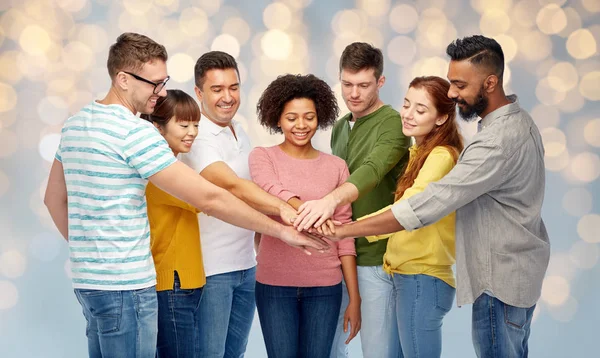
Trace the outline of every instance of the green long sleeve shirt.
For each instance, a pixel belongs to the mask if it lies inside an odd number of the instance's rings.
[[[352,130],[349,123],[352,114],[346,115],[337,121],[332,130],[331,143],[332,153],[346,161],[351,174],[347,181],[353,184],[358,188],[359,196],[352,206],[354,220],[379,210],[393,203],[397,180],[404,169],[409,157],[408,150],[410,138],[403,135],[400,114],[389,105],[385,105],[374,112],[356,120]],[[381,240],[370,244],[363,236],[355,240],[357,259],[357,264],[361,266],[371,266],[382,265],[387,244],[387,240]]]

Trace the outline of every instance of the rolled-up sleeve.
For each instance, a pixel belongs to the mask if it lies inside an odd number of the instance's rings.
[[[491,140],[474,140],[463,152],[456,166],[445,176],[440,180],[429,184],[423,191],[393,205],[392,211],[396,219],[408,232],[434,223],[478,197],[494,189],[504,180],[504,173],[506,169],[506,158],[502,149]]]

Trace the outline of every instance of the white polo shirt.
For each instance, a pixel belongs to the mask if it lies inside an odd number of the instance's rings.
[[[224,222],[220,220],[201,213],[199,217],[200,232],[205,271],[208,276],[253,268],[256,264],[253,244],[254,232]],[[221,161],[228,165],[240,178],[251,180],[248,163],[248,157],[252,147],[248,136],[240,124],[235,119],[231,122],[237,137],[237,141],[229,127],[220,127],[204,116],[200,121],[198,135],[189,153],[180,155],[181,161],[188,165],[199,173],[212,163]]]

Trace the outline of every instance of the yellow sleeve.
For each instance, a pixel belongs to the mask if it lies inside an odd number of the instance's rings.
[[[426,188],[429,183],[437,181],[444,177],[456,164],[452,155],[446,147],[438,146],[433,149],[425,161],[416,178],[412,186],[406,189],[403,195],[398,201],[407,199],[412,196],[421,192]],[[393,233],[381,235],[369,236],[365,237],[370,243],[390,237]],[[389,209],[393,205],[391,205],[378,211],[360,218],[357,220],[360,220],[377,215]]]
[[[201,211],[189,204],[179,199],[178,199],[163,191],[151,183],[148,183],[146,190],[146,196],[148,200],[160,205],[165,205],[177,207],[186,210],[190,211],[194,213],[200,213]]]

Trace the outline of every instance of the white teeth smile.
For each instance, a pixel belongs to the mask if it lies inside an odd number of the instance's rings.
[[[229,106],[223,105],[221,105],[217,107],[224,109],[228,109],[232,108],[232,105],[227,105]]]
[[[300,137],[306,137],[308,135],[308,131],[307,133],[293,133],[295,136]]]

